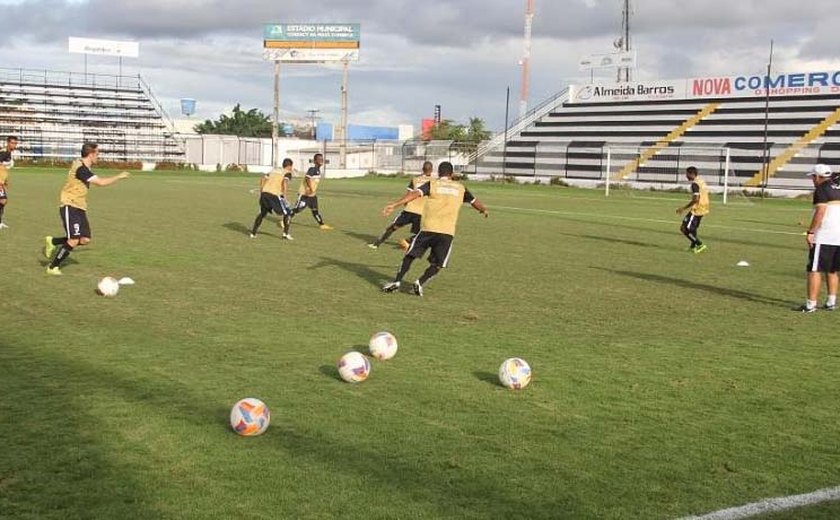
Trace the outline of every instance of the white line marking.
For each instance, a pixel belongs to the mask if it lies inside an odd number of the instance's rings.
[[[811,493],[782,497],[771,498],[742,506],[725,509],[699,516],[684,517],[680,520],[737,520],[777,512],[833,501],[840,501],[840,486],[832,488],[825,488]]]
[[[515,211],[557,215],[561,216],[584,217],[611,219],[642,222],[646,222],[664,224],[678,226],[679,222],[672,220],[656,219],[637,217],[632,217],[595,213],[564,211],[524,208],[501,206],[493,206],[493,208]],[[773,234],[796,236],[801,236],[802,232],[794,232],[762,229],[758,228],[729,226],[710,224],[704,224],[704,228],[713,228],[740,231]]]

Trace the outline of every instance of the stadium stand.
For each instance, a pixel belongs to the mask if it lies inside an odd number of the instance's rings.
[[[134,77],[13,69],[0,69],[0,135],[16,135],[20,137],[19,158],[26,160],[60,161],[77,157],[82,142],[95,141],[102,146],[104,160],[130,162],[184,162],[184,145],[174,135],[172,122],[146,83],[139,75]]]
[[[702,169],[711,184],[723,184],[726,148],[731,155],[730,186],[806,189],[811,185],[804,175],[816,161],[840,167],[840,131],[836,126],[840,118],[840,87],[814,95],[771,95],[768,107],[766,96],[712,97],[693,99],[636,100],[607,102],[572,102],[569,89],[553,97],[549,107],[539,107],[523,120],[516,122],[508,133],[507,145],[498,136],[482,148],[474,159],[473,171],[480,176],[502,174],[517,177],[557,177],[588,180],[605,180],[608,149],[611,163],[610,176],[614,181],[630,178],[637,183],[682,183],[684,168],[692,163]],[[767,145],[769,166],[765,171],[765,113],[767,117]]]

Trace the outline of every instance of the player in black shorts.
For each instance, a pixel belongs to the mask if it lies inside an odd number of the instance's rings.
[[[61,192],[60,199],[61,203],[60,214],[64,228],[65,236],[60,238],[46,237],[44,255],[52,259],[47,269],[47,274],[59,276],[63,274],[60,269],[61,264],[68,258],[75,247],[82,246],[89,244],[91,239],[91,231],[87,216],[87,195],[90,185],[105,187],[130,176],[129,172],[123,172],[116,176],[104,178],[95,175],[90,169],[98,160],[98,145],[94,143],[87,143],[82,147],[81,160],[75,160],[68,173],[66,182]]]
[[[3,222],[4,212],[8,199],[9,170],[13,167],[13,159],[12,154],[18,146],[18,139],[12,135],[6,138],[6,145],[4,149],[0,150],[0,231],[9,227]]]
[[[838,274],[840,270],[840,177],[832,174],[830,167],[818,163],[809,174],[816,188],[813,196],[814,214],[807,235],[807,242],[809,246],[808,273],[808,293],[806,303],[797,310],[806,313],[817,312],[817,300],[819,296],[823,275],[825,275],[827,286],[827,298],[824,309],[830,311],[836,310],[838,288],[840,281]]]
[[[325,223],[323,218],[319,210],[319,203],[317,193],[322,176],[321,168],[324,164],[324,159],[323,155],[319,153],[313,157],[314,166],[308,170],[300,186],[299,195],[294,211],[294,216],[303,211],[308,207],[321,230],[331,230],[333,228]]]
[[[286,199],[289,181],[292,179],[293,163],[291,159],[285,158],[282,164],[283,170],[274,170],[260,179],[260,212],[257,216],[250,234],[250,238],[256,238],[257,232],[265,217],[272,212],[283,217],[283,238],[287,240],[293,240],[290,234],[290,226],[292,211]]]
[[[367,245],[372,249],[378,249],[394,232],[402,227],[409,225],[411,226],[411,235],[408,240],[402,240],[399,245],[403,250],[407,250],[411,241],[420,231],[422,215],[425,204],[425,200],[421,199],[417,199],[405,205],[404,209],[388,227],[378,239]],[[427,160],[423,165],[422,174],[414,177],[410,182],[407,188],[408,193],[415,190],[432,180],[433,164]]]

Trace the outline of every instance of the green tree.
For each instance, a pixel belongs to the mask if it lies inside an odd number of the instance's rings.
[[[485,122],[483,119],[476,117],[471,117],[466,129],[466,141],[475,144],[488,140],[492,137],[492,132],[487,129]]]
[[[492,137],[492,132],[486,129],[486,125],[483,119],[476,117],[471,117],[466,125],[460,124],[448,119],[444,120],[432,129],[429,136],[431,140],[451,140],[459,143],[476,144],[489,139]]]
[[[272,133],[272,123],[269,116],[255,108],[246,111],[242,110],[241,105],[237,104],[234,108],[230,116],[223,114],[215,121],[209,119],[202,123],[195,126],[195,131],[200,134],[231,135],[242,137],[271,137]]]

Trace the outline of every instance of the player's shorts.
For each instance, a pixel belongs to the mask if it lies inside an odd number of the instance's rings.
[[[62,206],[60,209],[61,218],[64,225],[65,232],[67,237],[72,239],[83,238],[91,238],[91,232],[89,223],[87,218],[86,211],[70,206]]]
[[[422,257],[426,251],[430,249],[429,262],[440,267],[447,267],[451,253],[454,236],[446,234],[420,231],[413,239],[406,255],[416,259]]]
[[[833,245],[817,244],[809,250],[809,262],[807,268],[808,272],[833,273],[840,271],[840,245]]]
[[[7,193],[4,186],[0,185],[0,199],[4,199],[3,200],[7,199]]]
[[[296,205],[296,210],[300,211],[307,207],[314,211],[318,211],[318,199],[317,195],[313,196],[299,195]]]
[[[688,213],[683,220],[683,226],[689,234],[696,234],[700,226],[703,217]]]
[[[411,224],[411,232],[413,236],[420,232],[421,220],[422,216],[412,212],[402,211],[393,222],[392,225],[400,228]]]
[[[285,198],[270,193],[262,192],[260,198],[260,206],[262,211],[267,211],[272,212],[278,215],[287,216],[291,215],[292,211],[288,203]]]

